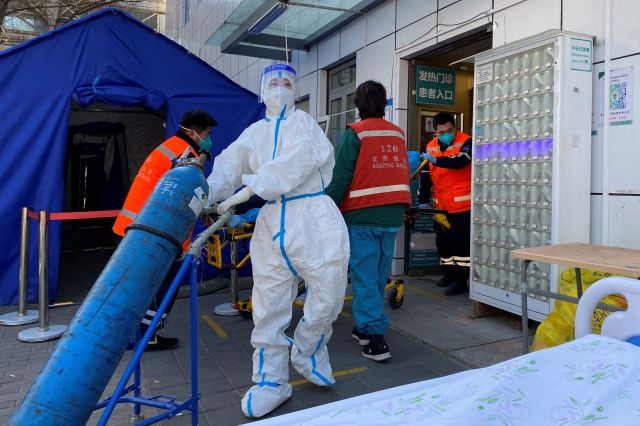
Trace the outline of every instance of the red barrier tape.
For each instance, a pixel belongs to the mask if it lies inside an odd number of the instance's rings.
[[[109,210],[107,211],[97,211],[75,212],[70,212],[50,213],[49,220],[71,220],[86,219],[109,218],[117,217],[121,210]],[[39,220],[39,212],[28,209],[28,216],[32,219]]]
[[[71,220],[86,219],[109,218],[116,217],[120,212],[120,210],[109,210],[107,211],[99,211],[77,212],[50,213],[50,220]]]

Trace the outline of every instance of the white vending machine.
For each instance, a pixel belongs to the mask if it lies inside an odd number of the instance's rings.
[[[570,242],[589,242],[590,216],[592,70],[593,36],[554,30],[475,55],[472,212],[470,298],[517,314],[521,313],[520,283],[521,261],[510,257],[512,249]],[[534,262],[528,268],[528,286],[554,292],[558,287],[560,268]],[[552,309],[554,301],[542,296],[531,296],[528,300],[529,318],[543,320]]]

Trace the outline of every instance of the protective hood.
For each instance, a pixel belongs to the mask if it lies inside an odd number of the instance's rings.
[[[283,108],[286,106],[287,111],[293,111],[295,106],[295,101],[298,91],[297,77],[294,68],[286,64],[276,64],[266,67],[262,74],[261,82],[260,99],[267,106],[267,116],[273,117],[280,114]]]

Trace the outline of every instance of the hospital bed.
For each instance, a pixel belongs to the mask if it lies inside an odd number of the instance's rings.
[[[612,277],[601,280],[590,287],[581,298],[576,315],[576,340],[555,347],[524,355],[495,365],[359,396],[252,423],[258,425],[407,425],[476,425],[485,424],[508,425],[572,425],[577,424],[640,425],[640,347],[628,342],[640,335],[640,281],[628,278]],[[591,334],[591,318],[598,301],[605,295],[622,293],[628,300],[628,310],[609,314],[602,327],[603,336]]]

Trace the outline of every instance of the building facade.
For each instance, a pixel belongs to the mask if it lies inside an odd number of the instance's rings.
[[[640,168],[635,164],[640,156],[640,144],[636,141],[640,123],[640,109],[634,92],[640,72],[640,4],[635,0],[399,0],[373,1],[302,1],[308,10],[294,10],[293,6],[263,31],[268,36],[243,38],[237,34],[256,24],[256,12],[268,11],[277,1],[225,0],[168,0],[166,33],[240,85],[254,92],[258,90],[260,71],[280,56],[281,61],[286,59],[281,29],[287,26],[291,62],[298,72],[300,83],[299,106],[318,119],[330,115],[330,139],[336,144],[344,125],[356,118],[353,109],[353,92],[358,84],[369,79],[380,81],[387,87],[390,106],[387,117],[407,131],[408,148],[418,149],[431,137],[430,118],[435,113],[444,110],[453,112],[459,120],[458,126],[472,134],[474,66],[470,57],[480,52],[555,29],[594,36],[592,61],[593,81],[591,164],[585,167],[585,179],[591,180],[591,243],[640,248],[640,228],[635,221],[640,215]],[[603,76],[606,68],[613,74],[622,69],[630,71],[623,99],[628,105],[628,119],[605,126],[597,116],[604,111]],[[455,86],[442,104],[421,103],[419,73],[430,69],[418,67],[444,68],[455,71]],[[336,18],[332,27],[328,13],[342,13],[341,20]],[[311,36],[305,30],[305,24],[315,26]]]

